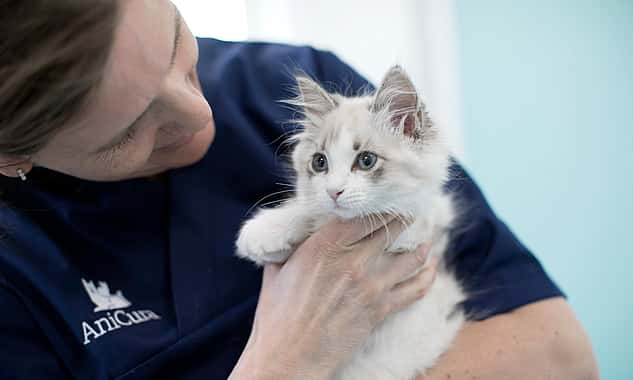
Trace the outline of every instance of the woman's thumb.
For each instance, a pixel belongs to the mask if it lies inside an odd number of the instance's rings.
[[[262,288],[266,287],[269,283],[271,281],[275,278],[282,267],[282,264],[272,263],[266,263],[264,267],[263,274],[262,284]]]

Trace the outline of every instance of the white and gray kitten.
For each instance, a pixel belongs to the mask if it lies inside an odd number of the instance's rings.
[[[459,305],[465,295],[453,274],[446,269],[443,258],[448,245],[449,231],[455,222],[455,207],[451,196],[443,191],[443,186],[448,177],[449,153],[440,131],[431,122],[411,80],[399,66],[394,66],[386,75],[380,88],[372,96],[348,97],[328,93],[307,76],[298,76],[298,97],[289,102],[300,107],[303,117],[299,122],[303,128],[294,138],[297,142],[292,155],[293,166],[297,176],[295,196],[277,207],[260,210],[242,226],[236,245],[238,255],[258,263],[285,261],[297,246],[334,215],[344,218],[365,217],[376,222],[379,215],[389,214],[407,217],[414,221],[396,240],[378,262],[378,268],[384,267],[395,253],[413,250],[425,242],[432,242],[430,254],[439,257],[437,278],[425,296],[408,307],[387,317],[371,334],[356,353],[335,375],[333,379],[348,380],[387,379],[408,380],[430,368],[449,346],[465,319]]]

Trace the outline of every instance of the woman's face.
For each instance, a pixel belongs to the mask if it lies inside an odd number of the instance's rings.
[[[196,72],[198,49],[195,39],[174,5],[169,0],[120,0],[121,16],[105,75],[95,98],[73,125],[59,134],[43,149],[32,157],[33,164],[85,179],[100,181],[110,181],[155,175],[169,169],[189,165],[201,159],[211,144],[215,128],[210,107],[203,97]]]

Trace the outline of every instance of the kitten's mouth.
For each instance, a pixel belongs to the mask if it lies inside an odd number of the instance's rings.
[[[339,204],[338,202],[334,202],[332,209],[331,207],[331,212],[342,218],[347,219],[349,219],[357,217],[359,213],[355,210],[349,207],[344,206]]]
[[[333,201],[333,206],[334,210],[348,210],[348,207],[344,207],[346,206],[340,204],[338,201]]]

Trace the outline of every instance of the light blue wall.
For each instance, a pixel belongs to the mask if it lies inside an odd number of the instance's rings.
[[[498,212],[537,255],[568,296],[572,305],[593,341],[603,379],[625,380],[633,377],[633,0],[514,0],[457,0],[464,99],[466,162]]]

